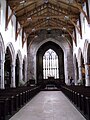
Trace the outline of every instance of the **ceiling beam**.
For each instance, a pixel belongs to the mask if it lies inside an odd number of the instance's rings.
[[[61,12],[63,11],[63,13],[68,14],[68,12],[70,14],[74,14],[77,15],[77,12],[76,11],[72,12],[74,11],[70,11],[70,13],[69,12],[67,7],[67,9],[63,8],[60,6],[53,4],[50,3],[48,7],[54,9],[54,10],[58,10],[58,12],[62,11]]]
[[[80,28],[76,25],[78,24],[74,23],[71,19],[69,19],[74,26],[77,30],[79,33],[82,39],[82,34]]]
[[[21,31],[22,27],[18,28],[18,29],[16,33],[16,40]]]
[[[62,15],[63,16],[54,15],[48,15],[50,16],[46,15],[41,15],[39,16],[32,16],[31,19],[33,20],[37,19],[35,20],[40,19],[46,19],[57,18],[62,19],[66,16]],[[75,20],[75,16],[73,14],[72,18],[71,16],[69,17],[73,19],[74,18]],[[25,19],[24,17],[23,19]]]
[[[42,11],[46,9],[48,7],[44,6],[42,10],[40,9],[42,5],[40,7],[39,5],[37,9],[39,9],[37,12],[36,9],[31,10],[26,13],[24,13],[18,16],[17,14],[17,16],[18,20],[22,20],[25,16],[26,19],[26,16],[29,17],[33,16],[34,14],[38,14],[37,13]]]
[[[13,15],[15,15],[17,8],[18,10],[19,5],[15,5],[17,6],[13,7],[13,9],[11,9],[11,13],[9,17],[7,12],[8,12],[8,5],[7,7],[6,11],[7,15],[6,24],[5,30],[7,30],[8,25]],[[8,3],[7,1],[7,6],[8,4]]]
[[[89,24],[90,24],[90,20],[88,16],[84,10],[80,7],[78,7],[80,11],[81,12],[82,12],[86,19],[88,23]]]
[[[30,1],[28,4],[22,5],[22,7],[17,10],[16,9],[16,13],[21,12],[23,10],[24,10],[32,5],[36,3],[37,2]]]
[[[68,3],[64,2],[60,0],[57,0],[57,3],[63,4],[69,6],[78,10],[77,6],[74,4],[75,5]],[[82,6],[80,5],[82,4],[78,3],[79,6]]]

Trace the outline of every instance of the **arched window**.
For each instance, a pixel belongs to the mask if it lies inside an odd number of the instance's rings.
[[[50,78],[50,76],[55,78],[55,79],[59,78],[59,70],[58,61],[58,57],[56,53],[57,52],[55,52],[51,49],[50,49],[46,51],[43,57],[43,77],[44,79],[48,79],[49,76]]]

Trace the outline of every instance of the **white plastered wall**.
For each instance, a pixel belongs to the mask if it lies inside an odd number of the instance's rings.
[[[18,36],[16,41],[15,37],[16,25],[16,19],[15,15],[13,15],[8,25],[7,29],[5,29],[5,26],[6,22],[5,24],[6,20],[6,0],[0,0],[1,8],[1,12],[0,10],[1,14],[0,19],[1,19],[0,28],[0,33],[2,37],[4,45],[5,50],[4,55],[5,55],[7,47],[12,48],[11,50],[13,59],[13,64],[15,68],[15,63],[16,57],[18,53],[19,50],[21,53],[21,60],[20,58],[21,65],[22,67],[22,62],[25,57],[26,57],[26,62],[25,62],[27,66],[27,42],[25,42],[23,48],[22,45],[22,30],[21,30],[19,35]],[[10,17],[11,11],[11,10],[9,6],[8,7],[8,13]],[[26,79],[28,78],[26,76],[25,81],[27,81]],[[18,22],[18,24],[20,28],[20,24]],[[28,71],[26,70],[25,70],[26,72]],[[14,54],[13,52],[14,50]],[[9,47],[10,46],[12,47]],[[5,57],[4,58],[5,60]]]
[[[87,20],[82,12],[80,15],[81,21],[82,33],[82,37],[81,39],[80,35],[76,29],[76,37],[77,47],[73,41],[73,59],[76,54],[76,58],[78,62],[78,67],[80,64],[80,56],[82,52],[82,55],[84,59],[84,63],[86,66],[87,62],[87,58],[88,58],[87,52],[88,46],[90,43],[90,24],[88,24]],[[86,9],[86,5],[85,3],[83,9],[86,13],[87,15]],[[77,26],[79,23],[79,21],[77,21]],[[74,58],[73,61],[74,62],[75,62]],[[78,77],[76,76],[75,76],[76,78]],[[81,50],[81,53],[80,52]]]

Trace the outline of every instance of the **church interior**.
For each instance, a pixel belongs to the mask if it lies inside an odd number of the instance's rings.
[[[90,0],[0,0],[0,120],[62,120],[90,120],[90,56],[90,8]]]

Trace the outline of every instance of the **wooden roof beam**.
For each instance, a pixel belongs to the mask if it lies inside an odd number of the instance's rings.
[[[64,13],[68,14],[68,9],[62,8],[60,6],[53,4],[50,3],[48,7],[54,9],[52,8],[56,8],[53,10],[57,10],[64,11]],[[76,12],[72,12],[72,10],[70,14],[78,14]]]
[[[41,20],[32,24],[34,25],[32,26],[37,26],[37,25],[42,23],[46,21],[43,20]],[[22,23],[22,25],[26,30],[30,25],[25,26],[25,24],[23,25]]]
[[[66,30],[71,37],[75,44],[76,44],[75,39],[71,33],[67,28]]]
[[[88,23],[89,24],[90,24],[90,20],[88,16],[84,10],[83,9],[81,4],[81,7],[77,1],[75,5],[72,5],[76,7],[77,7],[82,14],[83,12],[83,14],[85,17]],[[89,2],[90,2],[90,1],[89,0]]]
[[[51,10],[53,10],[57,12],[58,14],[58,12],[64,15],[68,15],[69,14],[68,11],[67,9],[67,12],[61,12],[63,11],[59,9],[57,10],[50,7],[48,8]],[[72,13],[69,15],[73,15],[78,16],[78,14],[74,13]]]
[[[7,30],[8,25],[11,19],[15,12],[14,9],[11,13],[11,14],[7,20],[6,22],[6,26],[5,30]]]
[[[26,15],[24,12],[22,15],[18,16],[17,15],[18,20],[22,20],[25,16],[25,19],[27,14],[27,18],[28,17],[30,17],[34,15],[35,14],[38,14],[36,13],[43,11],[44,10],[48,7],[45,6],[45,8],[44,6],[42,10],[41,9],[38,11],[37,11],[34,9],[30,11],[29,10]],[[40,8],[42,6],[37,7]],[[32,12],[33,14],[31,14]]]
[[[11,13],[9,17],[8,18],[8,14],[7,13],[6,25],[5,30],[7,30],[8,25],[13,15],[15,15],[17,8],[18,10],[19,5],[16,5],[12,10],[11,8]],[[7,2],[7,7],[6,14],[8,10],[8,5],[9,5]]]
[[[31,6],[32,5],[36,3],[37,2],[29,1],[32,2],[26,5],[22,6],[23,7],[19,9],[15,12],[17,13],[21,11],[26,9],[26,8]]]
[[[88,16],[84,10],[82,8],[78,7],[80,11],[81,12],[82,12],[86,19],[88,23],[89,24],[90,24],[90,20]]]
[[[59,25],[63,27],[67,26],[65,24],[61,24],[59,21],[51,19],[50,22],[50,23],[54,22],[52,23],[56,26]],[[37,24],[33,25],[33,28],[35,28],[35,27],[43,25],[43,23],[47,23],[46,22],[44,19],[43,21],[39,21]],[[28,25],[27,27],[24,28],[27,29],[28,29]],[[71,29],[73,27],[69,27],[71,31]],[[31,27],[30,26],[30,28],[31,28]]]
[[[73,8],[78,9],[75,5],[64,2],[60,0],[57,0],[57,2],[61,4],[61,3],[65,5],[69,6]],[[82,5],[78,3],[80,7]]]
[[[52,14],[50,15],[51,14],[48,15],[47,12],[44,12],[44,13],[37,16],[33,15],[32,16],[27,18],[27,21],[26,18],[26,17],[21,18],[23,19],[18,19],[20,22],[21,20],[24,21],[24,20],[27,22],[31,21],[31,22],[36,19],[44,19],[48,17],[53,18],[57,17],[55,18],[63,18],[64,16],[66,15],[59,16],[56,14],[54,14],[50,11],[48,12]],[[73,19],[77,18],[77,15],[69,15],[69,17]],[[47,15],[43,15],[46,14],[47,14]],[[55,16],[55,17],[54,17],[54,16]],[[62,17],[62,16],[63,16],[63,17]]]
[[[72,19],[67,16],[65,16],[65,20],[68,21],[70,21],[72,23],[79,33],[82,39],[82,33],[80,29],[77,25]]]
[[[22,27],[18,28],[18,29],[16,33],[16,40],[21,31]]]
[[[76,25],[78,24],[74,23],[71,19],[69,19],[74,26],[75,28],[76,26],[77,31],[78,31],[82,39],[82,34],[80,28]]]

